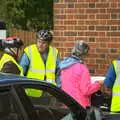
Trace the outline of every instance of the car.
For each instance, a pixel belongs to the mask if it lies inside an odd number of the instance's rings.
[[[0,120],[101,120],[98,115],[99,111],[94,111],[94,109],[92,107],[87,109],[84,108],[79,104],[71,97],[69,95],[59,88],[49,83],[35,79],[28,79],[28,78],[10,74],[0,73]],[[27,92],[28,89],[31,89],[40,91],[43,93],[38,97],[34,97],[29,95]],[[96,115],[97,112],[97,117]]]
[[[29,79],[25,77],[20,77],[20,76],[2,73],[0,73],[0,120],[85,120],[87,113],[85,109],[72,98],[67,94],[59,88],[53,85],[46,82],[43,82],[39,80],[35,79]],[[28,95],[26,91],[28,89],[36,89],[41,91],[46,94],[44,94],[39,97],[32,97]]]

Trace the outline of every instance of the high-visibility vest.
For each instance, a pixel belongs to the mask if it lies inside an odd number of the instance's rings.
[[[111,108],[111,112],[120,112],[120,61],[118,60],[114,60],[113,63],[116,75],[116,77],[114,85],[112,89],[112,95]]]
[[[0,65],[0,71],[1,71],[5,63],[6,64],[8,62],[12,61],[17,67],[18,68],[20,72],[20,76],[23,76],[23,69],[22,68],[11,55],[4,53],[2,57],[1,56]]]
[[[27,73],[27,77],[30,78],[35,78],[41,80],[46,80],[46,81],[55,85],[56,85],[55,78],[56,63],[58,52],[58,50],[57,49],[50,46],[49,49],[49,51],[48,56],[46,62],[46,66],[44,63],[41,56],[39,51],[38,50],[37,46],[34,44],[26,48],[24,49],[26,50],[24,50],[28,57],[30,61],[29,69]],[[29,89],[28,95],[36,97],[40,96],[41,93],[31,89],[30,91]]]

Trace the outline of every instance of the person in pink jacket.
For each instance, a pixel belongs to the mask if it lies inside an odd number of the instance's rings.
[[[86,65],[82,59],[81,57],[84,55],[87,55],[89,48],[88,44],[87,44],[83,41],[76,41],[75,45],[72,50],[72,54],[71,56],[66,58],[62,61],[60,63],[61,75],[62,89],[71,96],[81,105],[85,108],[88,107],[90,107],[91,103],[91,95],[101,89],[101,84],[104,82],[101,80],[96,82],[92,84],[91,81],[91,79],[89,71]]]

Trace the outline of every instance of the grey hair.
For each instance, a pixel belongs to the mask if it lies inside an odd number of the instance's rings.
[[[88,43],[87,45],[83,40],[77,40],[75,43],[74,47],[72,49],[72,55],[76,55],[78,57],[82,55],[88,54],[87,53],[89,49]]]

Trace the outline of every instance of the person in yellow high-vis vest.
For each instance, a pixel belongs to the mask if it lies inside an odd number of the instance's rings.
[[[117,59],[112,61],[112,63],[109,68],[106,76],[104,82],[104,84],[106,87],[111,89],[111,94],[112,98],[111,96],[111,102],[110,111],[113,112],[118,112],[116,113],[120,112],[120,57]]]
[[[22,68],[17,62],[19,51],[23,44],[22,40],[15,36],[11,37],[8,37],[4,39],[1,39],[0,42],[0,51],[4,53],[3,54],[0,60],[0,72],[7,73],[7,74],[11,74],[23,76],[23,70]],[[6,106],[4,107],[4,111],[8,111],[11,110],[11,103],[12,99],[9,98],[9,100],[7,99],[4,98],[6,97],[1,97],[1,102],[2,106]],[[6,117],[5,117],[6,119],[8,118]],[[7,106],[6,104],[7,102]]]
[[[33,44],[25,48],[24,51],[23,55],[21,57],[19,64],[23,67],[24,73],[24,75],[28,77],[29,78],[35,78],[39,80],[45,81],[52,84],[57,86],[60,87],[61,85],[60,81],[60,77],[59,60],[58,50],[54,47],[51,46],[52,38],[52,33],[48,30],[41,30],[36,34],[37,40],[37,44]],[[39,97],[41,94],[40,92],[35,90],[30,90],[30,89],[27,91],[29,96]]]
[[[5,39],[0,40],[0,46],[1,52],[2,50],[4,54],[2,56],[0,60],[0,72],[9,73],[23,76],[23,70],[21,66],[17,63],[17,61],[19,50],[23,44],[22,40],[15,36],[11,37],[9,37]]]

